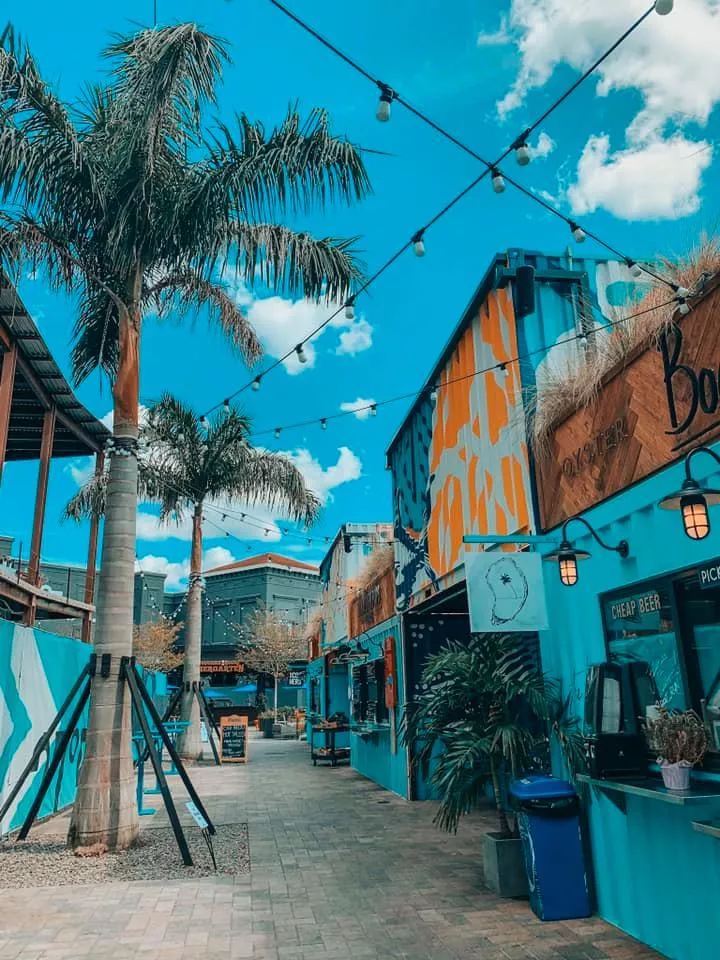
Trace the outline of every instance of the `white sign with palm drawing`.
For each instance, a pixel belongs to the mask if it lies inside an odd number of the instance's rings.
[[[466,554],[465,561],[471,632],[525,632],[548,629],[547,614],[541,557],[537,554],[525,552],[506,553],[493,550]]]

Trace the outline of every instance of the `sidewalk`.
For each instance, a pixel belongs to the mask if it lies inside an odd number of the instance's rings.
[[[1,891],[0,956],[3,960],[171,960],[345,960],[349,958],[429,960],[645,960],[658,956],[599,920],[543,924],[535,919],[526,902],[500,901],[482,886],[481,835],[493,822],[477,816],[461,827],[458,837],[444,835],[431,824],[432,810],[427,804],[409,804],[390,795],[347,768],[311,767],[305,743],[251,738],[248,766],[203,767],[192,771],[194,781],[216,823],[248,822],[252,871],[250,875],[163,883],[135,883]],[[164,812],[142,821],[145,829],[167,825]],[[183,822],[194,829],[182,806]],[[180,799],[180,783],[172,783]]]

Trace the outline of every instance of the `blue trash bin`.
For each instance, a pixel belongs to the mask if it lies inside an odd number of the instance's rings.
[[[579,818],[579,800],[571,783],[548,776],[530,774],[522,778],[512,781],[510,791],[518,810],[518,823],[529,886],[531,907],[537,916],[543,921],[582,918],[592,915]]]

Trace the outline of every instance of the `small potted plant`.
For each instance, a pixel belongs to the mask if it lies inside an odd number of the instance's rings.
[[[691,768],[702,760],[707,750],[707,733],[701,718],[693,711],[671,711],[659,704],[654,711],[655,716],[645,722],[646,735],[650,749],[657,753],[662,776],[666,788],[675,791],[685,791],[689,788]]]

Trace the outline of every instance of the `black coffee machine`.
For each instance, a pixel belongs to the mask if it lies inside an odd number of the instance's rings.
[[[636,779],[647,775],[648,767],[647,744],[640,725],[640,718],[644,716],[646,707],[657,702],[657,692],[648,664],[639,660],[620,664],[607,662],[589,667],[586,683],[585,708],[585,745],[588,770],[591,777],[601,779]]]

